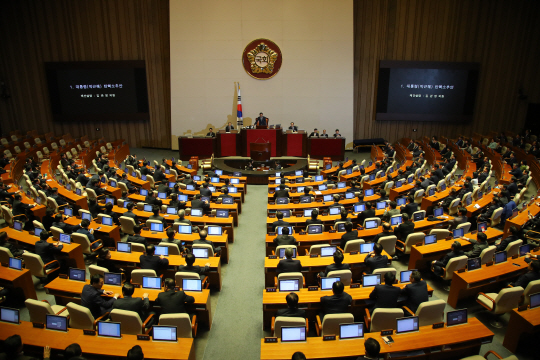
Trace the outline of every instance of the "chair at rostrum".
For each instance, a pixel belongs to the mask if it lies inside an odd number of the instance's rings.
[[[44,264],[40,256],[36,254],[28,252],[26,252],[22,255],[25,265],[25,267],[30,270],[31,274],[39,279],[43,282],[47,280],[49,276],[55,272],[60,270],[60,264],[56,259],[46,264]],[[52,264],[56,266],[49,269],[45,267]]]
[[[315,328],[318,336],[323,336],[329,334],[339,334],[339,328],[340,324],[354,323],[354,316],[349,313],[340,313],[338,314],[329,314],[325,315],[321,325],[321,320],[319,315],[316,316]]]
[[[293,317],[280,316],[276,317],[272,317],[271,328],[271,333],[276,337],[281,337],[281,328],[285,326],[306,326],[306,334],[308,331],[308,320],[301,317]]]
[[[431,325],[435,323],[444,322],[444,310],[447,303],[443,300],[437,300],[422,302],[419,306],[415,314],[410,309],[403,305],[403,309],[407,312],[412,316],[417,316],[419,319],[419,326]]]
[[[460,359],[463,360],[484,360],[488,359],[488,355],[491,354],[493,354],[497,359],[508,360],[518,360],[518,358],[514,355],[509,356],[503,359],[503,357],[494,351],[493,350],[489,350],[484,356],[479,355],[475,355]]]
[[[134,233],[134,228],[136,225],[135,220],[130,217],[122,216],[119,218],[121,229],[121,231],[126,234],[133,235]]]
[[[352,281],[352,274],[351,270],[337,270],[333,271],[330,271],[327,275],[327,277],[339,277],[341,282],[346,286],[350,286],[350,285]]]
[[[450,231],[446,229],[432,229],[429,234],[432,235],[436,235],[436,237],[437,241],[446,239],[446,238],[450,236]]]
[[[286,273],[282,273],[275,277],[275,286],[278,287],[278,284],[279,280],[296,280],[297,278],[299,285],[299,289],[301,289],[305,287],[305,280],[303,274],[300,272],[290,272]]]
[[[465,255],[457,257],[450,259],[450,260],[447,264],[446,268],[442,268],[443,272],[442,279],[446,281],[448,283],[450,282],[453,276],[454,272],[465,267],[467,263],[468,257]],[[444,287],[444,290],[449,291],[450,287],[448,285]],[[433,270],[433,265],[432,267],[432,272]]]
[[[365,309],[366,313],[364,317],[366,329],[366,332],[377,332],[388,329],[392,329],[396,330],[396,319],[404,316],[404,313],[402,309],[390,309],[382,308],[380,309],[375,309],[372,315],[369,314],[369,310]]]
[[[356,240],[351,240],[347,241],[344,249],[343,250],[344,253],[349,253],[352,251],[356,251],[360,252],[360,245],[365,243],[365,240],[361,239],[354,239]]]
[[[505,250],[507,254],[507,258],[511,258],[512,256],[520,254],[519,253],[519,247],[522,245],[523,241],[521,240],[517,240],[508,244]]]
[[[396,247],[396,249],[400,251],[404,254],[406,255],[410,254],[412,246],[415,245],[420,242],[423,242],[425,234],[421,232],[416,232],[408,235],[405,241],[397,240]]]
[[[196,337],[198,325],[197,316],[193,314],[193,318],[191,321],[189,314],[181,313],[177,313],[173,314],[162,314],[159,319],[159,325],[168,326],[177,326],[177,338],[192,338]]]
[[[29,312],[31,322],[46,323],[46,315],[57,315],[65,317],[69,317],[69,313],[66,307],[58,305],[50,305],[47,300],[42,300],[26,299],[25,304]]]
[[[479,293],[476,301],[490,312],[497,316],[494,320],[489,323],[496,328],[501,328],[504,326],[498,320],[498,316],[513,310],[513,309],[518,307],[520,299],[524,291],[523,287],[517,286],[519,287],[504,288],[498,293],[485,293],[481,292]]]
[[[496,250],[496,246],[492,245],[490,246],[489,246],[482,251],[480,255],[481,261],[481,265],[483,265],[489,262],[493,261],[493,257]]]
[[[201,278],[200,274],[189,272],[176,272],[175,275],[175,284],[180,288],[184,287],[183,286],[183,279],[187,279],[200,280]],[[202,288],[207,289],[209,285],[208,278],[206,276],[202,284]]]
[[[94,318],[89,309],[81,305],[76,304],[70,301],[66,306],[69,312],[69,328],[82,329],[95,330],[97,322],[106,319],[110,312],[107,312],[97,319]]]
[[[115,322],[121,322],[122,334],[132,334],[130,335],[144,334],[148,323],[156,314],[150,314],[143,323],[138,313],[134,311],[115,309],[113,309],[110,313],[111,320]],[[146,331],[147,335],[150,332],[151,328]]]

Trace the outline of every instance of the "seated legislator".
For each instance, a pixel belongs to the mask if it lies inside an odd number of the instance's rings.
[[[129,350],[128,351],[126,360],[144,360],[144,354],[140,345],[135,345]],[[79,359],[74,359],[77,360],[81,360]]]
[[[145,198],[144,202],[150,205],[156,205],[160,207],[163,205],[162,200],[157,198],[157,194],[153,191],[149,191],[146,197]]]
[[[497,246],[496,244],[496,252],[504,251],[511,242],[515,241],[520,239],[520,232],[515,226],[511,226],[509,229],[510,235],[503,239],[501,241]]]
[[[365,263],[370,269],[371,273],[375,270],[380,268],[384,268],[388,267],[388,259],[387,255],[381,255],[383,250],[383,246],[378,243],[373,246],[373,251],[369,253],[365,259]]]
[[[365,203],[365,210],[359,213],[357,218],[358,220],[358,224],[363,227],[364,221],[364,220],[368,218],[374,217],[376,216],[376,212],[372,207],[372,203],[369,201]]]
[[[46,241],[50,236],[49,232],[44,230],[40,234],[40,240],[35,243],[35,250],[36,254],[40,256],[44,264],[47,264],[55,260],[55,255],[61,254],[62,248],[63,250],[63,245],[58,242],[53,244]],[[47,268],[51,268],[56,266],[53,264],[49,264],[51,265],[47,265]]]
[[[276,272],[278,275],[282,273],[295,272],[301,272],[302,268],[301,262],[300,260],[296,260],[292,258],[293,254],[293,249],[288,247],[285,251],[285,259],[280,260],[277,266],[277,270]]]
[[[129,243],[136,243],[143,244],[146,248],[147,242],[147,241],[145,237],[141,236],[141,232],[142,228],[140,225],[137,225],[133,227],[134,235],[129,235],[127,239],[128,244]]]
[[[339,133],[339,129],[336,129],[334,134],[333,137],[336,138],[340,138],[343,136]]]
[[[165,243],[176,244],[181,252],[185,251],[184,250],[184,247],[181,240],[175,239],[175,234],[176,234],[175,230],[171,227],[169,227],[166,232],[166,234],[167,238],[162,239],[161,241]]]
[[[379,342],[374,338],[369,338],[364,341],[365,355],[359,357],[355,360],[379,360],[380,358],[379,356],[381,348]]]
[[[232,130],[234,130],[234,127],[231,122],[228,122],[227,126],[226,126],[225,130],[227,133],[231,131]]]
[[[319,275],[320,277],[324,277],[328,276],[328,273],[332,271],[346,270],[350,270],[350,265],[346,263],[345,264],[343,263],[344,257],[342,251],[338,250],[336,250],[333,255],[334,263],[326,266],[326,267],[325,271],[320,273]]]
[[[205,181],[202,185],[202,186],[199,191],[200,191],[201,196],[212,196],[212,191],[208,188],[209,186],[210,185],[206,182]]]
[[[421,275],[419,271],[416,270],[411,273],[410,278],[411,283],[406,285],[401,291],[401,296],[406,296],[405,306],[414,314],[417,310],[420,304],[429,300],[428,290],[426,281],[422,279]]]
[[[314,137],[319,138],[319,132],[317,128],[315,128],[313,132],[309,134],[311,135],[307,136],[310,138]]]
[[[340,243],[340,247],[343,251],[344,250],[348,241],[358,239],[358,233],[357,229],[353,230],[353,226],[352,222],[346,222],[345,224],[345,228],[346,232],[342,235]]]
[[[3,348],[4,352],[0,354],[0,360],[37,360],[37,358],[25,355],[24,356],[23,349],[23,344],[20,335],[16,334],[8,337],[4,340],[3,344]]]
[[[519,286],[523,287],[524,290],[531,281],[540,280],[540,261],[536,260],[533,260],[529,262],[528,268],[528,272],[520,276],[519,277],[515,282],[511,283],[511,285],[515,287]]]
[[[195,194],[193,199],[191,203],[192,207],[193,208],[197,209],[199,208],[204,210],[208,210],[210,207],[210,205],[208,201],[206,200],[201,200],[201,195],[199,194]]]
[[[0,235],[0,247],[3,247],[8,249],[14,257],[20,257],[25,251],[26,250],[21,250],[15,245],[8,241],[8,236],[6,232],[1,230]]]
[[[104,279],[101,274],[95,274],[90,277],[90,284],[85,284],[81,294],[81,305],[89,309],[95,319],[112,309],[114,303],[119,296],[119,294],[114,294],[114,298],[107,299],[101,295],[112,295],[113,291],[106,291],[102,290]]]
[[[149,295],[148,293],[144,293],[142,298],[133,298],[132,296],[134,292],[134,287],[130,282],[125,282],[122,287],[122,293],[123,297],[116,300],[113,304],[113,309],[117,309],[137,312],[142,322],[144,322],[147,317],[150,308]]]
[[[187,295],[182,291],[175,291],[175,283],[174,279],[170,278],[166,278],[164,281],[164,292],[159,293],[154,305],[161,307],[161,314],[187,313],[185,306],[187,304],[193,304],[195,300],[194,296]]]
[[[443,274],[442,268],[446,268],[446,267],[448,263],[451,259],[457,257],[462,256],[465,254],[464,253],[461,249],[461,243],[457,241],[456,242],[452,243],[451,250],[451,251],[439,260],[437,261],[434,260],[432,263],[432,266],[434,274],[438,276],[442,276]]]
[[[264,117],[262,112],[258,115],[260,116],[256,118],[255,125],[258,126],[267,126],[268,124],[268,118]]]
[[[208,234],[206,229],[205,231],[204,229],[199,232],[199,239],[193,241],[193,245],[202,244],[207,245],[211,245],[214,254],[218,253],[221,251],[221,247],[215,247],[212,241],[206,239]]]
[[[223,201],[224,198],[233,198],[233,196],[229,195],[229,193],[228,188],[225,188],[221,190],[222,192],[217,198],[217,200],[222,201]]]
[[[298,130],[298,128],[299,127],[295,126],[294,122],[291,122],[289,128],[287,129],[294,131],[292,132],[297,132]]]
[[[328,134],[326,130],[327,129],[323,129],[323,131],[319,136],[319,137],[324,138],[328,138]]]
[[[160,221],[163,225],[165,228],[167,224],[166,223],[165,218],[159,215],[160,209],[160,207],[156,205],[153,205],[152,209],[153,215],[149,216],[148,220]]]
[[[110,250],[107,248],[104,248],[100,249],[99,254],[97,260],[97,266],[105,268],[110,272],[113,273],[117,273],[124,272],[124,269],[120,268],[117,267],[115,262],[111,259],[112,256]]]
[[[292,317],[301,317],[305,318],[306,316],[305,310],[299,309],[298,306],[299,296],[295,293],[289,293],[286,297],[286,299],[288,307],[287,309],[278,309],[275,316],[277,317],[279,316]]]
[[[273,194],[274,199],[281,197],[285,197],[289,198],[290,197],[289,192],[286,188],[285,184],[281,183],[283,184],[280,184],[278,190],[275,191],[274,196]]]
[[[319,224],[323,224],[323,221],[317,218],[319,214],[319,213],[318,209],[313,209],[311,213],[311,219],[306,220],[306,225]]]
[[[334,223],[334,228],[336,225],[336,223],[341,222],[351,222],[352,219],[347,217],[349,215],[348,211],[343,208],[340,212],[340,218],[335,220]]]
[[[213,132],[213,128],[209,128],[209,132],[205,135],[208,137],[216,137],[216,135],[214,131]]]
[[[285,245],[297,245],[297,241],[294,237],[289,235],[289,231],[290,231],[288,227],[284,227],[283,229],[282,227],[282,235],[277,235],[273,240],[273,241],[276,246]]]
[[[483,250],[490,246],[489,245],[487,241],[487,235],[484,233],[478,233],[477,236],[477,240],[472,239],[464,238],[473,244],[473,248],[472,250],[465,253],[465,254],[468,258],[472,258],[479,257]]]
[[[287,222],[283,220],[284,215],[281,211],[277,211],[276,216],[276,217],[278,220],[273,222],[272,225],[272,231],[274,232],[276,231],[276,227],[281,226],[287,227],[291,225]]]
[[[461,224],[468,222],[469,220],[467,217],[467,209],[461,206],[458,210],[458,216],[454,217],[454,219],[450,220],[449,221],[449,225],[450,225],[448,229],[451,230],[455,229]]]
[[[158,256],[154,256],[155,252],[155,248],[153,244],[146,245],[146,253],[141,254],[139,259],[140,261],[140,265],[141,269],[149,269],[157,271],[164,269],[169,265],[169,260],[162,255]]]
[[[200,277],[204,277],[204,274],[208,272],[210,268],[210,262],[206,263],[204,267],[200,267],[199,265],[193,265],[196,259],[194,255],[190,253],[186,255],[185,259],[186,263],[186,265],[182,265],[178,267],[178,272],[186,272],[195,273],[203,276]]]
[[[401,208],[401,212],[402,214],[406,214],[411,218],[413,217],[413,213],[417,211],[418,209],[418,205],[419,204],[415,203],[414,197],[413,195],[409,195],[407,198],[407,204],[403,207]]]
[[[372,242],[378,243],[379,239],[383,237],[389,236],[393,236],[394,235],[392,230],[393,230],[391,226],[388,222],[384,222],[382,225],[383,231],[375,236],[374,241]]]
[[[411,218],[406,213],[402,215],[402,220],[403,222],[398,226],[394,228],[394,235],[400,240],[404,242],[406,241],[408,235],[414,232],[415,225]]]
[[[134,213],[133,212],[135,205],[133,202],[129,202],[125,209],[129,210],[122,214],[122,216],[132,218],[135,222],[137,225],[138,223],[137,215]]]
[[[344,292],[344,284],[340,281],[335,281],[332,286],[333,295],[329,296],[324,296],[320,299],[322,310],[320,314],[321,322],[326,314],[350,313],[349,307],[352,303],[352,298],[350,294]]]
[[[372,314],[374,309],[381,308],[398,308],[398,299],[402,290],[398,287],[393,286],[395,281],[395,274],[391,272],[386,272],[384,276],[385,285],[376,285],[373,290],[370,294],[369,298],[376,302],[370,310]]]
[[[179,217],[173,222],[176,224],[181,224],[192,225],[191,221],[189,219],[185,219],[185,210],[180,210],[178,211],[178,215]]]

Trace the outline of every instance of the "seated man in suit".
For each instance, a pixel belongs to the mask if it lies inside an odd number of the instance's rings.
[[[414,196],[410,195],[407,198],[407,204],[403,207],[401,208],[401,212],[402,214],[406,214],[411,218],[413,217],[413,213],[418,210],[418,205],[414,200]]]
[[[440,168],[439,164],[434,164],[431,174],[432,172],[432,177],[435,177],[436,179],[435,183],[439,183],[437,182],[444,179],[444,175],[441,169]]]
[[[321,297],[321,306],[322,310],[320,314],[321,320],[324,320],[324,316],[328,314],[350,313],[349,307],[352,303],[352,299],[351,295],[344,292],[344,284],[340,281],[335,281],[332,286],[333,296],[325,296]]]
[[[6,338],[3,343],[3,353],[0,353],[0,360],[37,360],[37,358],[25,355],[23,352],[23,348],[24,346],[20,335],[15,334]]]
[[[221,193],[217,198],[217,200],[223,201],[224,198],[233,198],[233,196],[229,195],[229,191],[228,188],[224,188],[220,191],[222,191],[222,195]]]
[[[283,212],[277,210],[276,217],[278,220],[273,222],[272,225],[272,231],[274,232],[276,231],[276,227],[281,226],[289,226],[291,225],[287,222],[283,220],[284,215]]]
[[[162,239],[161,242],[172,244],[174,244],[178,246],[180,252],[183,253],[185,250],[184,246],[182,245],[182,241],[178,239],[175,239],[176,231],[172,228],[174,227],[170,227],[166,230],[166,234],[167,238]]]
[[[148,298],[149,294],[148,293],[144,293],[142,298],[133,298],[134,287],[130,282],[125,282],[122,287],[122,293],[123,297],[116,300],[113,304],[113,309],[117,309],[137,312],[142,322],[144,322],[149,315],[150,303]],[[147,328],[154,324],[153,319],[147,324]]]
[[[216,135],[214,131],[213,133],[213,128],[209,128],[209,132],[205,135],[208,137],[216,137]]]
[[[51,236],[50,233],[44,230],[40,234],[40,240],[35,243],[35,253],[40,256],[42,260],[44,265],[45,265],[57,259],[54,257],[62,252],[63,246],[60,242],[52,243],[47,242],[47,239]],[[47,265],[47,268],[52,268],[56,267],[56,264]]]
[[[383,231],[375,236],[373,242],[378,243],[378,242],[381,238],[389,236],[393,236],[393,230],[389,222],[383,222],[382,225]]]
[[[449,228],[447,229],[451,230],[455,229],[461,224],[465,223],[469,221],[467,217],[467,209],[461,206],[458,210],[458,216],[455,216],[454,219],[449,221]]]
[[[231,131],[232,130],[234,130],[234,127],[231,122],[228,122],[227,126],[226,126],[225,130],[227,133]]]
[[[390,219],[393,216],[401,214],[399,209],[397,209],[397,202],[395,201],[390,201],[389,206],[390,207],[387,207],[383,215],[387,215]]]
[[[398,308],[398,299],[400,295],[401,291],[400,287],[393,286],[395,279],[395,274],[391,272],[386,272],[384,276],[385,285],[376,285],[373,290],[370,294],[369,298],[376,302],[370,310],[371,315],[375,309],[380,308]]]
[[[317,218],[319,213],[318,209],[313,209],[311,213],[311,218],[307,220],[306,221],[306,227],[307,225],[318,224],[323,224],[323,221]]]
[[[276,272],[278,275],[282,273],[295,272],[301,272],[302,268],[301,262],[300,260],[296,260],[292,258],[293,254],[293,249],[288,247],[285,251],[285,259],[280,260],[277,266],[277,270]]]
[[[190,253],[185,256],[186,265],[182,265],[178,267],[178,272],[187,272],[199,274],[202,280],[205,276],[204,274],[208,272],[210,268],[210,262],[206,263],[204,267],[200,267],[199,265],[194,265],[194,263],[196,259],[194,255]]]
[[[143,244],[146,248],[147,244],[147,241],[145,237],[141,236],[141,233],[142,227],[138,225],[137,225],[133,227],[134,235],[129,235],[127,239],[128,244],[129,243],[136,243]]]
[[[339,129],[336,129],[334,134],[333,137],[336,138],[340,138],[343,136],[339,133]]]
[[[525,259],[530,261],[528,267],[528,272],[522,275],[515,281],[510,285],[514,287],[521,286],[524,290],[528,285],[532,281],[540,280],[540,261],[535,260]]]
[[[297,241],[294,237],[289,235],[289,228],[285,226],[282,230],[282,235],[277,235],[273,240],[273,241],[276,246],[285,245],[297,245]]]
[[[51,189],[51,192],[50,197],[54,199],[56,202],[58,206],[67,205],[68,203],[65,199],[58,194],[58,188],[55,187]]]
[[[359,213],[357,218],[358,220],[358,224],[363,227],[365,219],[371,218],[376,216],[376,212],[372,207],[372,203],[369,201],[365,203],[365,210]]]
[[[175,219],[174,223],[176,224],[180,223],[181,224],[189,225],[191,226],[192,224],[190,220],[189,219],[185,219],[185,210],[179,210],[177,219]]]
[[[111,260],[112,256],[110,250],[107,248],[104,248],[100,249],[99,254],[97,260],[97,266],[105,268],[109,271],[107,272],[115,273],[119,273],[124,272],[124,269],[116,267],[117,263],[115,261]]]
[[[145,198],[144,202],[151,205],[156,205],[160,207],[161,207],[163,203],[162,200],[157,198],[157,193],[151,190],[149,190],[147,195]]]
[[[209,184],[205,182],[202,185],[201,189],[200,187],[200,192],[201,196],[206,196],[211,197],[212,195],[212,191],[208,188],[209,186]]]
[[[292,130],[294,131],[292,132],[296,132],[298,131],[298,127],[294,125],[294,122],[291,122],[289,128],[287,129]]]
[[[415,225],[414,223],[407,213],[406,213],[402,215],[402,223],[394,229],[394,235],[400,240],[404,242],[407,238],[408,235],[414,232]]]
[[[160,207],[156,205],[153,205],[152,209],[153,215],[149,216],[148,220],[160,221],[163,225],[165,228],[166,224],[165,218],[159,215]]]
[[[365,355],[365,356],[358,357],[356,360],[377,360],[381,357],[379,357],[380,351],[381,350],[379,342],[374,338],[369,338],[364,341]]]
[[[382,255],[383,248],[381,244],[377,243],[374,246],[373,251],[369,253],[365,259],[365,265],[370,268],[370,275],[375,270],[380,268],[384,268],[388,267],[388,259],[387,255]]]
[[[206,239],[208,234],[206,229],[205,231],[204,229],[199,232],[199,239],[193,241],[193,245],[201,244],[210,245],[211,245],[214,254],[218,253],[221,251],[221,247],[215,247],[212,241]]]
[[[317,129],[316,127],[312,133],[310,133],[309,138],[310,138],[314,137],[319,138],[319,131]]]
[[[345,228],[346,232],[342,235],[340,243],[340,249],[345,250],[346,245],[348,241],[358,239],[358,230],[353,230],[353,226],[352,222],[346,222],[345,224]]]
[[[201,200],[201,195],[199,194],[195,194],[193,199],[191,202],[192,208],[197,209],[199,208],[204,210],[208,210],[210,207],[210,205],[208,201],[206,200]]]
[[[268,118],[264,117],[262,112],[258,115],[260,116],[256,118],[255,125],[258,126],[267,126],[268,124]]]
[[[62,214],[58,213],[57,213],[54,218],[53,224],[51,225],[60,229],[66,234],[72,234],[72,233],[77,231],[80,227],[80,225],[71,225],[64,223]]]
[[[194,183],[194,181],[192,179],[190,174],[186,174],[184,179],[182,181],[183,184],[188,185],[193,185]]]
[[[489,245],[487,241],[487,235],[484,233],[477,233],[477,240],[471,239],[464,237],[463,238],[473,244],[473,248],[472,250],[465,253],[466,257],[472,258],[479,257],[484,249],[485,249],[490,246]]]
[[[141,269],[149,269],[154,270],[157,272],[162,269],[166,269],[169,264],[169,260],[162,255],[158,256],[154,256],[155,248],[153,244],[146,245],[146,253],[141,254],[139,259],[140,261],[140,265]]]
[[[86,219],[84,219],[81,221],[80,228],[75,232],[78,233],[83,234],[87,236],[90,243],[93,243],[95,241],[94,234],[93,236],[94,229],[91,229],[89,230],[90,221]]]
[[[134,219],[136,224],[138,224],[138,220],[136,214],[133,213],[133,209],[135,206],[136,205],[132,202],[129,202],[126,208],[128,211],[122,214],[122,216],[127,217]]]
[[[118,213],[117,213],[113,211],[113,207],[114,207],[112,203],[107,203],[104,208],[106,209],[102,212],[102,213],[111,217],[113,221],[114,224],[119,225],[120,225],[120,223]]]
[[[352,220],[353,219],[348,217],[349,215],[348,211],[344,208],[342,208],[340,212],[340,218],[335,220],[334,223],[334,229],[336,229],[336,224],[339,222],[351,222]],[[322,222],[321,223],[322,225]]]
[[[323,129],[323,131],[319,136],[319,137],[324,138],[328,138],[328,134],[326,130],[327,129]]]
[[[517,184],[517,178],[514,176],[512,176],[510,184],[508,186],[507,191],[509,192],[510,196],[515,196],[519,191]]]
[[[164,292],[159,293],[154,305],[161,307],[161,314],[187,313],[185,305],[188,304],[192,304],[195,302],[195,298],[193,296],[187,295],[182,291],[175,291],[175,283],[174,279],[170,278],[166,278],[164,281]]]
[[[326,266],[325,271],[320,273],[319,274],[320,277],[324,277],[328,276],[328,273],[332,271],[345,270],[350,270],[350,265],[346,263],[344,264],[343,262],[344,258],[344,254],[339,249],[335,251],[333,255],[334,263]]]
[[[285,184],[281,183],[283,184],[280,184],[278,190],[277,188],[274,194],[273,197],[275,199],[279,197],[285,197],[290,198],[289,192],[286,188]]]
[[[106,291],[102,290],[104,282],[103,276],[100,274],[95,274],[90,277],[90,284],[84,285],[81,295],[81,305],[89,309],[95,320],[109,310],[110,311],[119,295],[120,294],[114,294],[113,298],[106,298],[101,295],[113,295],[113,291]]]
[[[401,295],[406,297],[405,305],[414,315],[418,308],[421,303],[429,301],[428,291],[426,282],[422,280],[421,275],[419,271],[416,270],[411,273],[410,278],[411,283],[405,286],[401,291]],[[406,316],[409,312],[405,312]]]
[[[119,183],[121,183],[125,184],[127,188],[129,193],[133,193],[137,191],[136,187],[132,185],[130,181],[127,179],[127,175],[128,174],[124,173],[121,175],[121,179],[118,180]],[[76,180],[79,181],[79,178]],[[80,178],[80,175],[79,176]]]
[[[521,238],[520,234],[520,230],[517,229],[516,226],[510,226],[509,230],[510,234],[510,235],[500,241],[500,243],[496,245],[496,252],[498,252],[505,251],[508,245],[512,242],[520,239]]]
[[[286,297],[286,299],[288,307],[287,309],[281,309],[277,310],[275,317],[281,316],[290,317],[301,317],[305,318],[306,316],[305,310],[299,309],[298,308],[298,301],[299,299],[297,294],[295,293],[289,293]]]

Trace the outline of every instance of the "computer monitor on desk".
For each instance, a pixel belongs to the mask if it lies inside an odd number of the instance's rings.
[[[396,329],[396,334],[399,334],[419,331],[419,319],[416,315],[411,317],[407,317],[401,318],[396,319],[397,325],[396,324],[397,331]]]
[[[540,293],[537,293],[529,295],[530,297],[530,308],[532,309],[540,306]]]
[[[117,322],[99,321],[97,323],[97,330],[98,336],[107,337],[117,338],[121,338],[121,323]]]
[[[332,290],[333,283],[334,283],[341,280],[340,279],[339,277],[328,277],[324,278],[325,277],[321,278],[321,290]]]
[[[278,257],[281,258],[285,258],[285,250],[286,252],[287,248],[280,248],[279,251]],[[292,258],[296,258],[297,256],[297,249],[295,248],[291,248],[293,253]]]
[[[281,342],[293,342],[306,341],[306,327],[304,326],[297,327],[291,326],[283,326],[281,329]]]
[[[297,279],[282,279],[284,280],[279,280],[278,284],[280,293],[282,291],[299,291],[299,280]]]
[[[371,287],[376,285],[380,285],[381,281],[381,274],[372,274],[370,275],[363,275],[362,278],[362,287]]]
[[[447,312],[446,318],[447,322],[447,327],[463,324],[466,324],[468,320],[467,311],[467,309],[461,309],[459,310],[451,311]]]
[[[507,261],[507,255],[506,251],[501,251],[503,252],[498,252],[494,254],[494,264],[499,264]]]
[[[5,307],[0,307],[0,321],[5,322],[16,324],[19,324],[19,320],[20,318],[18,309],[9,308]]]
[[[206,248],[192,248],[192,253],[195,257],[196,258],[209,258],[208,249]]]
[[[364,323],[360,322],[359,323],[345,324],[340,324],[340,334],[339,336],[340,340],[362,338],[364,337]]]
[[[159,277],[147,277],[143,276],[143,281],[142,288],[147,289],[155,289],[160,290],[161,288],[161,278]]]
[[[322,257],[329,257],[333,256],[337,248],[336,246],[325,246],[320,248],[321,256]]]
[[[154,325],[152,328],[153,341],[178,342],[177,341],[177,328],[176,326],[172,326]]]
[[[67,332],[67,324],[68,318],[64,316],[62,316],[46,314],[46,329],[50,330],[61,331]]]

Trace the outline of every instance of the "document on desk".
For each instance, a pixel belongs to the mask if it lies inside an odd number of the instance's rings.
[[[323,193],[320,191],[315,191],[316,196],[317,195],[321,195]]]
[[[477,204],[476,204],[473,206],[477,209],[480,209],[480,206]]]

